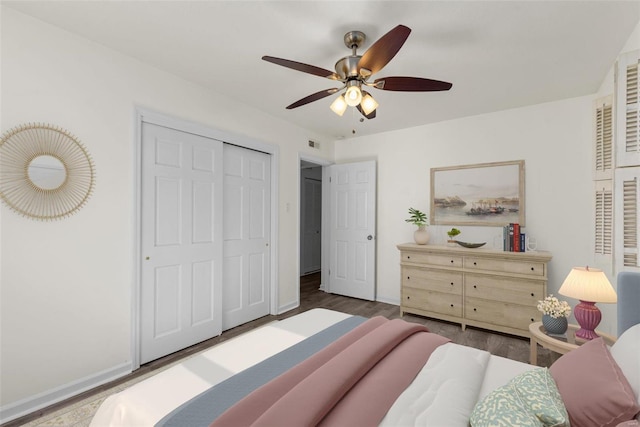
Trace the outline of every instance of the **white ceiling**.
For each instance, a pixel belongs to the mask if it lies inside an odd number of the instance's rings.
[[[246,104],[329,138],[349,138],[354,130],[360,136],[516,107],[595,93],[640,18],[640,1],[396,1],[98,1],[2,1],[2,4],[63,28],[220,93],[242,99]],[[408,93],[370,90],[380,104],[376,119],[360,121],[361,116],[350,108],[342,118],[331,112],[328,107],[336,95],[287,111],[285,106],[314,92],[340,86],[330,80],[284,68],[261,60],[264,54],[297,61],[332,70],[336,61],[351,52],[343,44],[343,35],[349,30],[361,30],[368,36],[360,55],[376,40],[399,23],[411,27],[412,33],[396,57],[374,77],[395,76],[416,76],[452,82],[454,87],[448,92]]]

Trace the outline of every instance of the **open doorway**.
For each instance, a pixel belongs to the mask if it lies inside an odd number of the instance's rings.
[[[300,259],[299,261],[301,278],[306,276],[315,275],[319,276],[321,271],[322,259],[322,190],[323,166],[306,160],[300,160]]]
[[[375,260],[376,190],[376,162],[373,160],[335,165],[327,161],[301,156],[299,160],[300,172],[299,181],[300,187],[299,224],[298,228],[300,244],[298,266],[301,279],[318,272],[319,265],[320,290],[367,300],[375,300],[375,278],[376,264]]]
[[[302,287],[319,289],[325,292],[329,290],[329,270],[328,266],[329,254],[329,214],[328,209],[330,204],[329,197],[329,185],[330,179],[327,168],[334,163],[325,159],[300,153],[299,159],[299,196],[298,215],[299,225],[298,229],[299,243],[298,269],[299,275],[298,302],[304,293]]]

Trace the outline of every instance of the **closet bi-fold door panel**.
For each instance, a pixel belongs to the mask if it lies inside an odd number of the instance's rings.
[[[222,329],[226,330],[236,326],[266,315],[270,313],[270,263],[271,251],[270,240],[271,184],[270,155],[260,152],[224,144],[224,227],[223,308]]]
[[[223,142],[149,123],[142,123],[141,223],[140,352],[140,364],[145,363],[215,336],[221,333],[222,311],[222,264]]]

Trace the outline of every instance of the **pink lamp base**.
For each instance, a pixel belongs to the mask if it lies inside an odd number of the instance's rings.
[[[581,299],[580,302],[574,309],[574,315],[581,328],[576,331],[575,336],[586,340],[591,340],[599,337],[595,331],[601,320],[601,311],[596,307],[594,302],[582,301]]]

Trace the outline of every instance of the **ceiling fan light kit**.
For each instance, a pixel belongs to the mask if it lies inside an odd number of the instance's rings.
[[[346,102],[349,106],[354,107],[360,104],[362,100],[362,93],[359,86],[359,82],[355,80],[349,80],[347,83],[347,89],[344,95]]]
[[[369,115],[374,111],[376,110],[379,105],[375,100],[369,93],[365,92],[364,91],[365,95],[362,99],[361,105],[362,109],[363,110],[365,115]]]
[[[339,95],[330,106],[330,109],[336,114],[340,116],[342,116],[346,110],[348,106],[343,94]]]
[[[378,72],[396,55],[407,39],[411,31],[407,26],[398,25],[379,39],[362,55],[357,55],[357,49],[364,43],[366,36],[362,31],[351,31],[345,34],[344,42],[347,47],[352,50],[352,54],[337,61],[335,65],[335,72],[318,67],[289,60],[268,56],[262,56],[263,60],[292,69],[343,83],[342,88],[331,88],[312,94],[293,103],[285,108],[290,109],[296,108],[329,96],[345,89],[330,105],[330,109],[339,116],[343,115],[348,106],[354,107],[368,120],[376,117],[375,111],[379,105],[375,100],[372,95],[362,89],[363,85],[380,90],[417,92],[450,90],[452,83],[416,77],[389,77],[376,79],[372,82],[368,81],[369,77]]]

